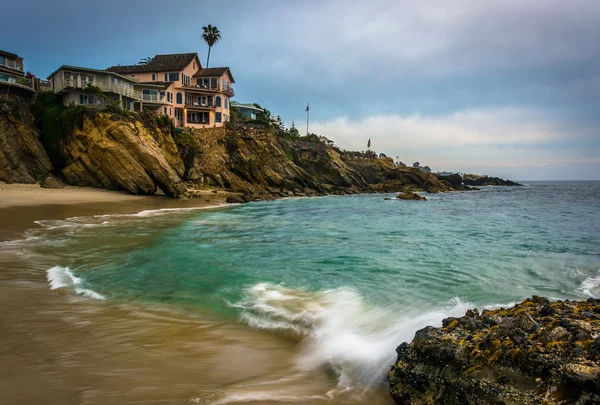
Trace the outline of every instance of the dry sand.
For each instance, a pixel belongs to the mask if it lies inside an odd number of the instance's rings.
[[[138,196],[123,192],[84,187],[67,186],[61,189],[45,189],[36,184],[7,184],[0,182],[0,241],[13,239],[25,230],[39,226],[33,221],[61,219],[76,216],[104,214],[135,213],[150,209],[194,207],[225,204],[229,192],[205,190],[199,198],[187,199],[175,199],[164,196]]]
[[[26,206],[48,204],[62,204],[91,203],[131,201],[147,199],[148,197],[132,195],[127,193],[86,187],[67,186],[61,189],[53,189],[43,188],[38,184],[6,184],[0,182],[0,208],[12,206]]]

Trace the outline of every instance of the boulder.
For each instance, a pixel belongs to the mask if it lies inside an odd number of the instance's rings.
[[[427,198],[423,196],[421,196],[415,193],[411,192],[404,192],[397,195],[398,200],[399,199],[406,200],[427,200]]]
[[[464,317],[443,319],[442,328],[428,327],[417,332],[412,342],[400,344],[397,349],[398,357],[388,373],[392,397],[400,404],[564,404],[600,404],[600,353],[598,349],[598,337],[600,333],[600,314],[594,311],[600,307],[600,300],[551,302],[541,297],[533,297],[507,309],[477,311],[469,309]]]
[[[41,181],[40,186],[43,188],[50,188],[57,189],[64,188],[66,185],[57,177],[51,174],[49,174]]]

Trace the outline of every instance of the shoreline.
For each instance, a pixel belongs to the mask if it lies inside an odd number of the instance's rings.
[[[0,229],[0,241],[7,241],[18,238],[29,229],[41,227],[33,221],[46,220],[61,220],[72,217],[105,214],[128,214],[137,213],[144,210],[154,210],[168,208],[190,208],[226,205],[229,192],[208,190],[196,198],[186,199],[176,199],[159,195],[145,196],[135,195],[120,191],[114,191],[85,187],[67,186],[61,189],[49,189],[43,188],[38,184],[8,184],[0,183],[0,221],[3,225]]]

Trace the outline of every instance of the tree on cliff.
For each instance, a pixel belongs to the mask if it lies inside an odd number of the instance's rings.
[[[146,58],[142,58],[138,63],[138,65],[148,65],[151,61],[152,63],[153,58],[151,57],[144,57]]]
[[[203,31],[202,37],[209,47],[207,60],[206,67],[207,69],[209,66],[209,62],[211,49],[214,44],[216,44],[221,37],[220,32],[217,27],[210,25],[202,27]]]

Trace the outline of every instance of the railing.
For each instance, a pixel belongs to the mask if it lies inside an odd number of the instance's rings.
[[[228,92],[234,95],[234,90],[232,86],[224,86],[218,85],[215,87],[211,87],[197,84],[195,85],[183,85],[182,87],[190,89],[194,89],[206,91],[223,92]]]
[[[190,103],[192,104],[187,103],[186,106],[187,107],[207,108],[211,108],[209,109],[215,108],[215,104],[209,105],[206,103],[199,103],[195,102],[197,103]]]
[[[143,102],[164,104],[166,101],[166,99],[163,95],[162,97],[158,95],[148,94],[142,94],[142,100]]]
[[[6,67],[22,71],[24,71],[24,67],[23,64],[7,58],[4,58],[4,61],[0,63],[1,66],[6,66]]]
[[[104,92],[110,92],[122,95],[123,96],[139,100],[142,98],[141,92],[133,89],[132,87],[128,87],[111,83],[99,85],[97,82],[93,81],[81,80],[67,79],[63,79],[63,88],[84,89],[88,89],[89,86],[93,86],[98,88]]]
[[[18,84],[26,87],[33,88],[33,83],[32,79],[30,79],[23,77],[11,75],[3,73],[0,73],[0,82],[5,82],[11,84]]]

